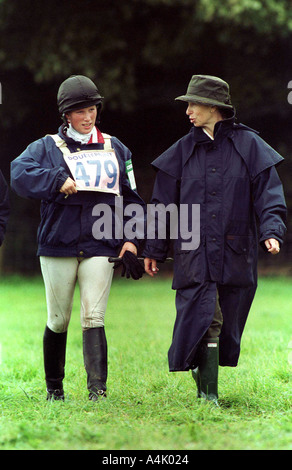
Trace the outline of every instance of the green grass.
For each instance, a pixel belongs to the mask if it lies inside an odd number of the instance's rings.
[[[291,339],[292,280],[288,278],[260,278],[258,291],[244,333],[240,360],[237,368],[220,368],[219,375],[220,409],[196,399],[195,385],[189,373],[168,373],[167,352],[170,344],[175,313],[174,300],[175,294],[171,289],[171,279],[147,278],[137,281],[115,278],[111,293],[106,316],[106,329],[109,351],[108,398],[98,403],[88,402],[82,354],[82,337],[79,318],[79,295],[77,290],[68,337],[65,389],[67,401],[50,403],[46,401],[42,354],[42,337],[46,321],[46,307],[42,280],[12,277],[0,279],[0,341],[2,348],[0,371],[0,450],[184,450],[292,450],[291,383],[292,364],[288,359],[288,345]]]

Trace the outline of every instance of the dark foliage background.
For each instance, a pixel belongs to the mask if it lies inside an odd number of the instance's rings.
[[[292,78],[292,6],[290,0],[223,0],[219,2],[214,0],[103,0],[49,0],[42,2],[35,0],[0,0],[0,78],[2,94],[0,129],[1,140],[0,153],[2,171],[9,182],[10,162],[23,151],[30,142],[49,133],[55,133],[61,123],[56,104],[56,95],[60,83],[71,74],[83,74],[93,78],[105,98],[101,124],[101,130],[116,136],[132,151],[136,178],[140,194],[148,202],[150,198],[154,175],[149,163],[189,130],[184,104],[173,101],[175,97],[184,92],[192,75],[199,73],[217,75],[229,82],[238,120],[260,131],[261,136],[285,157],[285,163],[279,168],[289,209],[292,203],[291,177],[292,173],[292,109],[288,101],[288,84]],[[36,257],[36,233],[39,220],[39,202],[22,199],[11,192],[12,211],[4,244],[2,250],[2,272],[36,273],[40,269]],[[289,229],[286,242],[277,260],[260,255],[262,266],[282,266],[289,270],[292,253],[291,237]],[[292,224],[289,216],[288,230]]]

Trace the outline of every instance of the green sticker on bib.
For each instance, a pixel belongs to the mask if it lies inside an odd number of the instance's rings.
[[[136,189],[136,184],[135,179],[132,162],[131,160],[127,160],[125,164],[126,166],[126,171],[128,178],[128,179],[130,183],[131,189],[134,190]]]

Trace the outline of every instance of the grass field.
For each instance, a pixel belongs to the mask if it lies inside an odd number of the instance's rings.
[[[288,347],[291,340],[292,278],[263,278],[259,280],[259,286],[243,337],[240,361],[237,368],[220,368],[219,375],[220,409],[196,400],[195,385],[189,373],[168,373],[167,356],[175,317],[174,298],[170,279],[160,278],[135,281],[118,278],[114,279],[106,316],[106,329],[109,351],[108,398],[98,403],[88,402],[82,354],[82,338],[79,317],[79,295],[77,290],[68,337],[65,388],[66,402],[46,402],[42,353],[42,338],[46,320],[46,308],[42,280],[13,277],[0,279],[0,297],[1,301],[0,322],[1,363],[0,368],[0,450],[178,450],[190,452],[194,450],[292,450],[291,384],[292,360]]]

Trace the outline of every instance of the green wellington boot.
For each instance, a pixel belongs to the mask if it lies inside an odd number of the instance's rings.
[[[204,338],[200,346],[199,365],[196,369],[192,370],[192,375],[197,384],[198,396],[199,398],[203,398],[208,401],[211,401],[218,406],[218,380],[219,358],[219,338]]]

